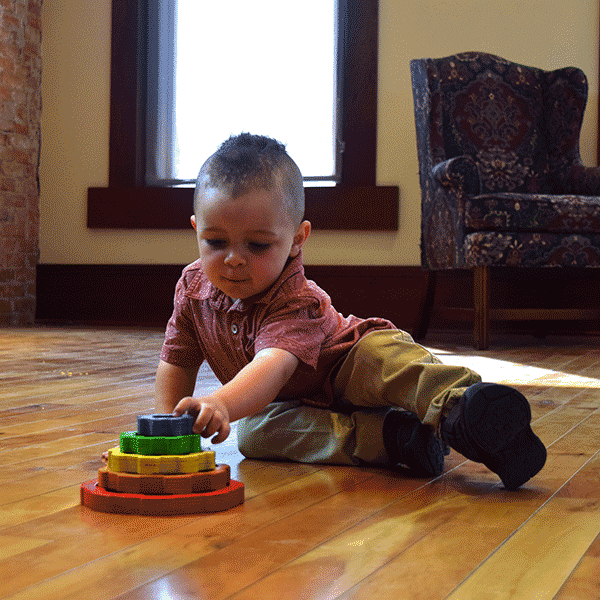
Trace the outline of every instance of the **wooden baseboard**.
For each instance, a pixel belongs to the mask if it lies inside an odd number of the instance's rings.
[[[164,327],[172,311],[173,291],[184,265],[84,265],[40,264],[37,269],[37,303],[36,320],[40,323]],[[307,265],[306,275],[328,292],[336,309],[345,315],[352,314],[363,317],[380,316],[389,319],[400,328],[412,332],[416,323],[419,309],[425,297],[427,281],[426,273],[416,266],[323,266]],[[524,270],[503,268],[492,271],[492,306],[502,308],[553,308],[572,307],[583,311],[600,307],[600,269],[528,269],[524,278]],[[439,273],[435,305],[464,309],[472,307],[472,273],[464,270]],[[447,312],[437,310],[431,322],[431,328],[470,330],[473,325],[468,321],[454,321]],[[545,328],[551,331],[565,330],[569,331],[600,330],[599,324],[568,322],[562,323],[553,322]],[[534,327],[526,320],[522,322],[493,322],[493,329],[524,331]]]
[[[36,321],[44,323],[78,323],[100,325],[164,326],[171,315],[174,289],[184,265],[84,265],[40,264],[37,270],[37,304]],[[390,319],[400,328],[411,329],[415,321],[419,304],[424,294],[425,279],[420,267],[344,266],[306,266],[306,274],[329,293],[336,309],[344,314],[351,313],[360,316],[380,316]]]
[[[171,313],[175,285],[181,273],[182,267],[177,265],[88,265],[40,264],[37,268],[37,288],[36,321],[42,323],[103,325],[164,326]]]

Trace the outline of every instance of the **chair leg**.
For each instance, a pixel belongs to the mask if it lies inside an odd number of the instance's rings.
[[[420,305],[417,317],[417,321],[413,331],[413,338],[416,340],[420,340],[424,339],[427,333],[431,318],[434,303],[437,280],[437,273],[434,271],[426,271],[426,292],[424,300]]]
[[[473,290],[474,292],[474,309],[475,313],[474,320],[474,345],[477,350],[484,350],[488,348],[489,344],[489,319],[490,289],[490,266],[477,266],[474,270]]]

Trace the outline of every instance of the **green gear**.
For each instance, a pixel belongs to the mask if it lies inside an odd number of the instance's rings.
[[[135,432],[123,432],[120,436],[120,452],[128,454],[135,454],[151,456],[160,455],[182,455],[201,452],[201,440],[200,435],[195,434],[178,436],[142,436]]]

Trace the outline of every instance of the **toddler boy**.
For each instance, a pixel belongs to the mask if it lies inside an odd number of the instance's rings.
[[[185,268],[176,288],[173,314],[168,324],[156,378],[157,409],[163,412],[190,413],[196,417],[194,430],[218,444],[228,437],[231,422],[241,419],[237,437],[241,452],[249,458],[342,464],[405,465],[420,475],[438,475],[442,472],[445,443],[472,460],[481,462],[500,476],[507,489],[517,489],[544,466],[547,449],[530,428],[531,414],[528,402],[519,392],[506,386],[480,383],[480,377],[468,368],[445,365],[386,319],[345,317],[335,311],[327,294],[303,275],[302,248],[310,233],[310,223],[304,219],[304,197],[302,175],[282,144],[270,138],[243,134],[228,139],[202,166],[196,183],[192,224],[197,234],[200,259]],[[198,368],[206,359],[223,386],[206,397],[193,397]]]

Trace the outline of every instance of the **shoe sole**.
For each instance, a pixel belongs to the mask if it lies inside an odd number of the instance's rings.
[[[461,414],[472,441],[477,448],[483,464],[498,475],[507,489],[517,489],[542,469],[545,463],[547,455],[546,448],[530,427],[531,409],[528,401],[520,392],[509,387],[497,384],[482,383],[471,386],[465,393],[461,405]]]

